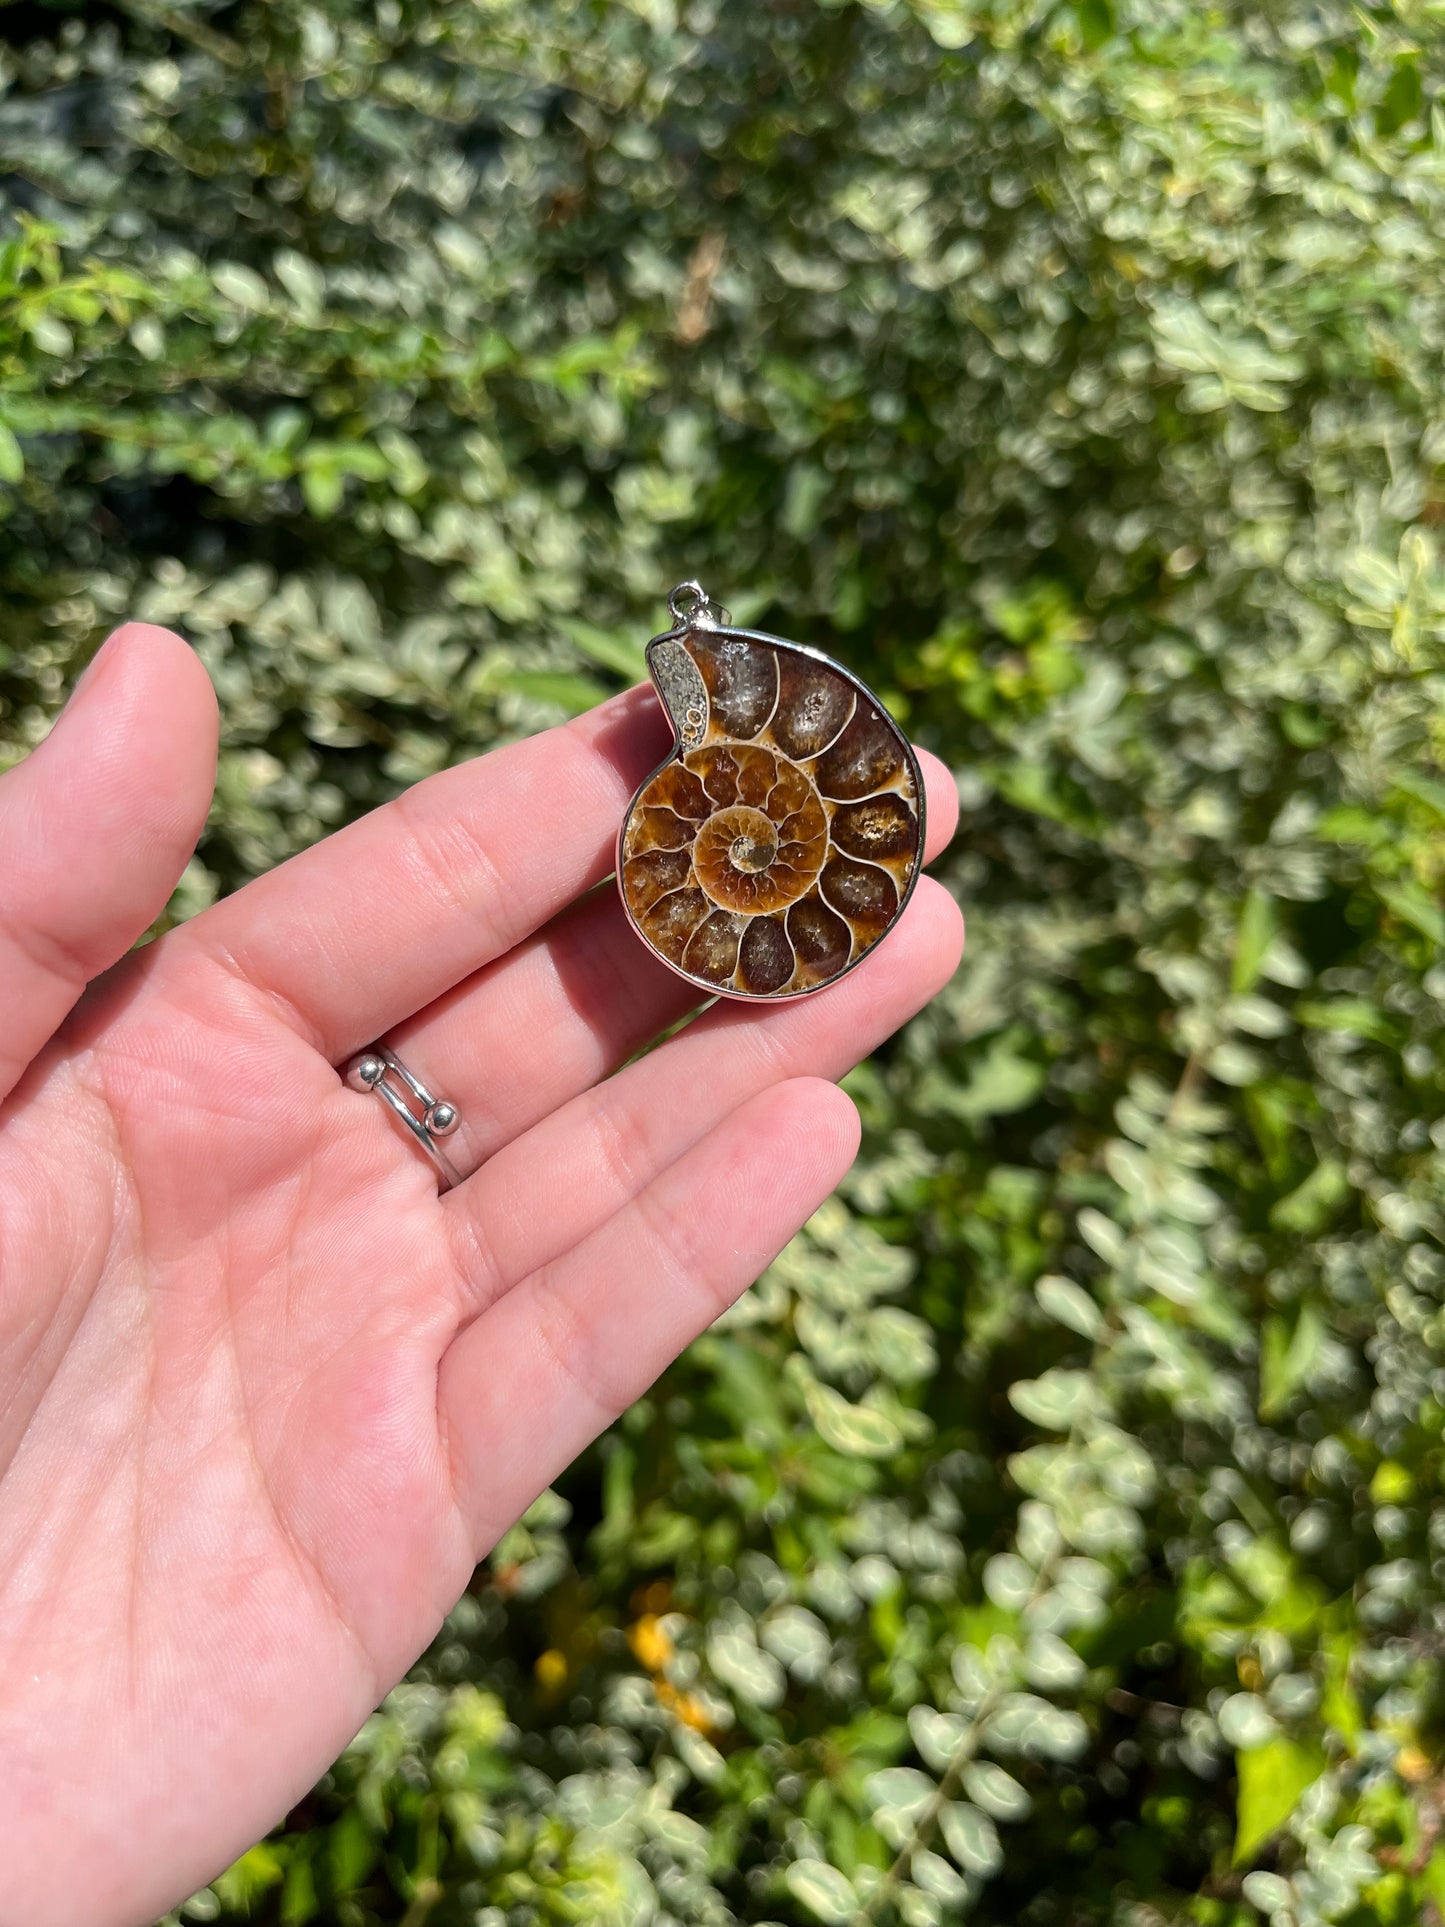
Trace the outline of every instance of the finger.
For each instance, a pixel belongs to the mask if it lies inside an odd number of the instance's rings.
[[[806,1078],[755,1095],[644,1189],[633,1202],[565,1256],[536,1272],[460,1333],[441,1361],[438,1407],[448,1439],[457,1501],[480,1553],[582,1448],[637,1398],[677,1354],[749,1286],[840,1180],[856,1152],[860,1127],[851,1101],[832,1084]]]
[[[166,629],[133,622],[116,631],[102,647],[48,738],[0,782],[0,977],[0,1099],[6,1095],[93,978],[123,956],[165,906],[203,828],[216,770],[217,708],[209,677],[187,643]]]
[[[639,687],[569,723],[433,776],[202,914],[179,934],[275,998],[284,1015],[335,1063],[448,990],[482,964],[510,949],[609,871],[621,812],[645,774],[665,755],[671,736],[654,695]]]
[[[513,1280],[551,1261],[619,1212],[663,1171],[732,1112],[764,1090],[800,1076],[839,1077],[930,999],[954,972],[962,947],[962,918],[943,887],[925,877],[887,945],[823,995],[761,1010],[721,1004],[659,1048],[564,1107],[500,1150],[444,1203],[456,1240],[459,1274],[467,1280],[463,1317],[494,1302]]]
[[[442,1091],[461,1113],[462,1123],[446,1149],[463,1172],[473,1171],[504,1144],[604,1076],[699,1003],[699,992],[665,967],[631,929],[613,888],[579,905],[395,1029],[388,1042],[429,1089]],[[935,860],[952,836],[957,820],[957,792],[952,776],[936,757],[919,751],[927,793],[925,861]],[[897,937],[888,936],[889,956]]]
[[[957,829],[959,808],[957,784],[952,772],[938,756],[918,745],[913,745],[923,775],[926,798],[925,852],[924,861],[929,864],[936,859],[951,841]]]

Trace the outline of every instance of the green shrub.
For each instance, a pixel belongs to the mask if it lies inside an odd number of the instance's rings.
[[[1186,0],[901,0],[872,5],[588,0],[138,0],[119,8],[12,7],[1,112],[1,744],[11,758],[40,736],[80,661],[122,612],[173,622],[194,639],[220,687],[226,732],[215,814],[175,906],[183,915],[428,772],[630,681],[672,581],[697,573],[740,614],[851,661],[957,770],[965,821],[945,871],[971,915],[970,958],[941,1002],[852,1080],[867,1138],[851,1180],[764,1280],[500,1545],[427,1657],[288,1825],[182,1910],[189,1919],[373,1922],[985,1922],[1035,1927],[1439,1922],[1445,1899],[1440,1767],[1445,1345],[1441,1103],[1445,849],[1445,381],[1445,39],[1426,5],[1239,6]]]

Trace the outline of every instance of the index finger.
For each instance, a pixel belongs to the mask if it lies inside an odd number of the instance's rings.
[[[667,751],[672,734],[651,689],[638,686],[568,723],[432,776],[217,904],[166,940],[207,954],[277,1001],[285,1015],[333,1062],[347,1057],[517,943],[611,871],[618,821],[639,782]]]
[[[671,729],[650,687],[639,685],[567,724],[439,773],[250,884],[166,940],[193,944],[278,1003],[282,1012],[331,1062],[341,1062],[519,943],[613,870],[618,822],[643,778],[660,763],[673,742]],[[952,783],[929,782],[930,808],[942,803],[944,841],[955,815]]]

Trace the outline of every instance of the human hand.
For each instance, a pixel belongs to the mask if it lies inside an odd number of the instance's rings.
[[[215,769],[216,701],[195,655],[169,631],[131,624],[108,642],[50,738],[0,782],[0,1803],[8,1822],[0,1921],[7,1927],[143,1923],[212,1876],[304,1793],[433,1636],[479,1559],[543,1487],[750,1283],[839,1180],[856,1150],[857,1116],[833,1080],[929,999],[956,967],[962,923],[948,895],[927,877],[881,950],[820,997],[770,1007],[718,1006],[643,1059],[609,1074],[697,1000],[629,932],[614,892],[573,901],[606,874],[620,812],[669,739],[652,695],[634,690],[569,725],[437,775],[142,950],[124,955],[165,904],[205,820]],[[375,1097],[347,1090],[335,1067],[381,1035],[464,1117],[447,1149],[468,1180],[442,1198],[427,1160]],[[927,756],[931,856],[955,822],[953,785]]]

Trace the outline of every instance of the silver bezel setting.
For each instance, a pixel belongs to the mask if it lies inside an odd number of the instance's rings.
[[[671,973],[708,996],[751,1005],[790,1001],[828,990],[870,958],[893,932],[907,907],[923,869],[927,826],[927,802],[921,766],[906,733],[877,695],[860,676],[822,650],[765,632],[714,619],[714,608],[698,584],[690,582],[679,587],[694,591],[700,599],[697,610],[685,621],[648,641],[645,654],[654,692],[673,725],[673,743],[667,755],[638,785],[620,820],[614,846],[614,870],[625,918],[641,943]],[[918,857],[890,924],[867,950],[855,957],[826,982],[778,992],[753,993],[722,987],[687,972],[661,954],[641,930],[628,904],[621,882],[623,832],[646,787],[677,758],[683,746],[682,734],[661,696],[653,666],[653,653],[661,644],[682,641],[695,633],[754,642],[815,661],[843,679],[893,723],[903,743],[906,762],[914,783],[919,823]],[[674,590],[668,606],[676,616],[674,601],[681,590]]]

